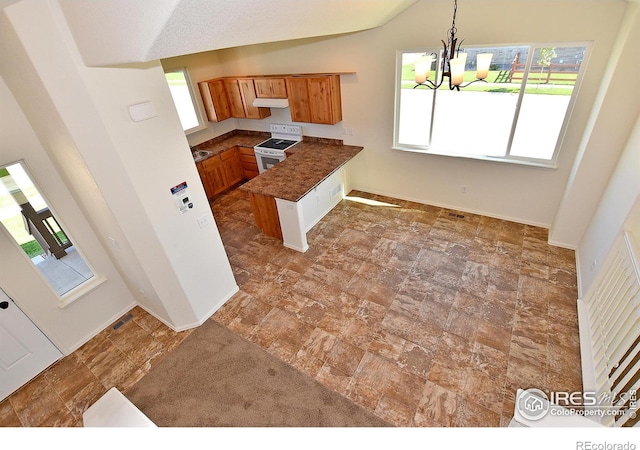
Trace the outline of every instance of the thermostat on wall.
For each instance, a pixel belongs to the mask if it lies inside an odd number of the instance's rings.
[[[186,181],[171,188],[171,192],[175,199],[177,207],[178,207],[180,214],[184,214],[186,212],[194,206],[189,197],[188,192],[187,185]]]

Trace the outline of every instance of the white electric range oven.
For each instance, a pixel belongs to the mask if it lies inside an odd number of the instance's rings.
[[[259,171],[259,173],[262,173],[287,158],[285,151],[295,145],[302,141],[302,129],[299,125],[270,124],[271,137],[253,147]]]

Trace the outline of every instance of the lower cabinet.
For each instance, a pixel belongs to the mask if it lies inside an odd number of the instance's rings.
[[[226,184],[226,188],[238,183],[244,180],[243,174],[237,147],[235,147],[223,152],[220,156],[224,172]]]
[[[282,239],[282,233],[276,201],[275,197],[250,192],[249,194],[255,221],[257,226],[260,228],[265,235],[279,239]]]
[[[255,154],[253,147],[237,147],[243,174],[245,179],[251,179],[259,175],[259,171]]]
[[[219,155],[215,155],[199,163],[198,164],[198,170],[208,199],[212,199],[216,195],[223,191],[227,188],[225,176],[222,161]]]
[[[258,168],[254,152],[252,147],[233,147],[217,155],[212,156],[201,162],[197,163],[198,171],[209,201],[217,195],[231,187],[245,180],[250,179],[258,175]]]

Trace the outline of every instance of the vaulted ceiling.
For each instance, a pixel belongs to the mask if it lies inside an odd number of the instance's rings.
[[[187,54],[254,44],[354,32],[381,26],[418,0],[195,0],[58,0],[84,61],[89,66],[102,66],[154,60]]]

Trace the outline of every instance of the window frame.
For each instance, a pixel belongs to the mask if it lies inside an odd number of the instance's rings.
[[[35,178],[24,158],[10,162],[0,163],[0,169],[5,169],[14,165],[19,165],[22,169],[43,200],[49,210],[75,248],[85,264],[87,269],[92,273],[92,276],[79,283],[64,293],[59,293],[51,282],[30,258],[4,223],[0,222],[0,233],[4,234],[6,237],[21,255],[29,264],[33,271],[42,281],[57,300],[57,308],[64,309],[94,290],[108,280],[105,275],[98,272],[77,242],[74,236],[69,232],[69,228]]]
[[[467,45],[462,49],[482,49],[506,47],[529,47],[527,62],[520,86],[506,150],[504,156],[477,155],[431,149],[431,145],[405,144],[399,142],[399,135],[401,115],[402,69],[403,55],[409,53],[435,53],[439,56],[435,62],[435,70],[436,78],[440,75],[441,68],[442,48],[427,47],[418,49],[396,50],[396,66],[394,112],[393,139],[392,149],[396,150],[430,155],[489,161],[549,168],[557,168],[558,155],[572,114],[592,49],[592,41],[579,41],[575,42],[538,42],[503,44]],[[547,47],[585,47],[584,53],[569,102],[558,135],[552,157],[548,159],[512,155],[510,154],[522,104],[526,91],[527,81],[536,49]],[[429,128],[429,140],[431,144],[435,118],[437,114],[436,107],[437,90],[435,90],[432,100]]]
[[[180,72],[183,74],[190,96],[193,107],[195,112],[198,125],[188,129],[184,130],[185,136],[203,130],[207,128],[207,123],[205,119],[205,115],[203,111],[204,107],[201,99],[199,93],[196,96],[196,91],[193,86],[194,86],[187,67],[171,67],[169,68],[164,68],[165,80],[166,82],[166,74]],[[167,87],[169,87],[168,82],[167,83]],[[176,113],[177,111],[177,105],[176,107]]]

